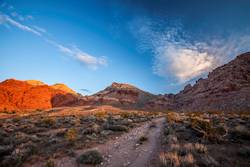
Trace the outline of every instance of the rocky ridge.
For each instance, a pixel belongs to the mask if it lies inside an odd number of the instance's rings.
[[[54,107],[69,106],[98,105],[109,105],[127,109],[160,110],[196,111],[206,111],[210,110],[225,111],[250,111],[250,52],[238,56],[229,63],[217,68],[208,74],[208,77],[204,79],[199,79],[193,86],[189,84],[181,91],[177,94],[154,95],[148,92],[146,92],[130,84],[114,83],[103,90],[89,96],[80,96],[74,91],[63,84],[56,84],[51,86],[47,85],[40,81],[31,80],[27,81],[20,81],[12,79],[4,81],[0,84],[0,109],[35,109],[39,108],[41,109]]]

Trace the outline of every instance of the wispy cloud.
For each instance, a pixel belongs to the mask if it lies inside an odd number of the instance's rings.
[[[33,28],[38,31],[42,33],[47,33],[47,30],[44,28],[34,25]]]
[[[89,55],[89,54],[82,51],[79,48],[75,47],[70,48],[56,42],[55,41],[46,39],[46,41],[54,46],[60,51],[66,55],[67,55],[77,60],[91,69],[95,70],[100,66],[105,66],[107,65],[107,61],[105,57],[96,57]]]
[[[32,28],[21,23],[17,21],[16,21],[8,16],[9,15],[1,14],[0,12],[0,24],[9,24],[18,28],[24,31],[26,31],[32,33],[36,35],[41,36],[41,33]]]
[[[163,30],[157,31],[153,22],[146,18],[139,18],[130,23],[130,30],[140,42],[139,49],[145,50],[146,49],[150,49],[154,55],[153,72],[157,75],[166,78],[172,78],[176,79],[178,83],[183,83],[191,80],[197,77],[199,77],[207,73],[218,66],[228,61],[238,54],[248,50],[250,47],[250,36],[244,35],[234,34],[229,37],[225,38],[215,38],[209,41],[199,41],[195,39],[191,40],[182,28],[182,24],[178,23],[174,26],[167,27]]]
[[[24,20],[29,19],[33,19],[33,16],[27,14],[26,18],[14,11],[14,7],[5,3],[4,3],[0,6],[9,8],[12,7],[11,9],[12,11],[10,15],[4,14],[5,13],[0,13],[0,25],[9,26],[13,26],[19,29],[33,34],[40,37],[42,39],[56,48],[62,53],[65,55],[69,56],[78,61],[85,66],[86,66],[91,69],[94,70],[98,69],[99,66],[105,66],[107,65],[107,61],[105,57],[96,57],[84,52],[77,47],[67,47],[64,45],[54,40],[51,40],[48,36],[49,34],[46,29],[38,26],[37,25],[29,26],[23,23]],[[20,21],[14,20],[16,19],[11,18],[11,16],[18,19]]]

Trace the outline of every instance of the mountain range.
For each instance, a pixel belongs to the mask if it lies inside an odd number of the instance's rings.
[[[82,96],[63,84],[48,85],[40,81],[32,80],[23,81],[12,79],[8,79],[0,83],[0,110],[23,110],[46,109],[56,107],[71,106],[94,105],[110,105],[128,109],[155,110],[155,111],[162,110],[195,111],[206,111],[210,110],[223,111],[250,111],[250,52],[239,55],[230,62],[222,66],[215,69],[208,74],[207,78],[198,80],[194,85],[188,84],[183,90],[176,94],[155,95],[151,93],[142,90],[132,85],[123,83],[117,83],[115,82],[103,90],[89,96]]]

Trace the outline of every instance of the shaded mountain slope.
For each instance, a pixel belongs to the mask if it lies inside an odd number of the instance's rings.
[[[231,111],[250,111],[250,53],[246,53],[236,57],[236,58],[227,64],[217,68],[210,73],[206,79],[199,79],[192,87],[189,83],[182,91],[177,94],[154,95],[128,84],[114,82],[113,84],[98,93],[88,96],[80,96],[74,91],[63,84],[57,84],[49,86],[40,81],[33,80],[25,81],[20,81],[12,79],[7,80],[0,83],[0,110],[6,109],[10,110],[21,109],[42,109],[54,107],[69,106],[96,105],[110,105],[123,108],[133,109],[156,110],[171,110],[194,111],[206,111],[210,110]]]

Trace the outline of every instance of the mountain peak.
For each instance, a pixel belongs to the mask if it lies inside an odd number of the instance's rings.
[[[121,83],[113,82],[110,87],[114,88],[123,89],[139,89],[134,86],[130,84],[125,83]]]
[[[77,93],[66,85],[62,83],[57,83],[53,85],[50,86],[53,88],[57,90],[60,90],[68,93],[75,94],[76,96]]]
[[[26,80],[25,82],[33,86],[37,86],[46,85],[44,82],[37,80]]]

